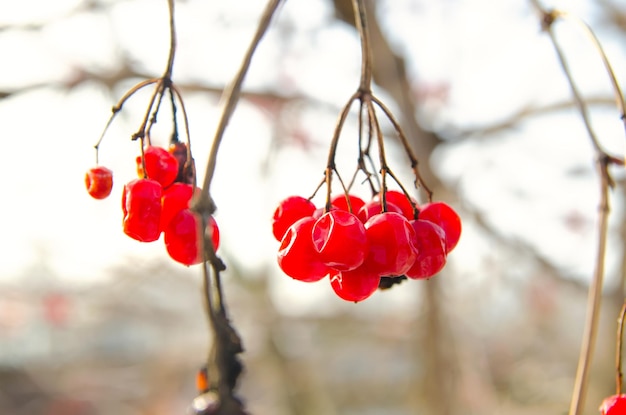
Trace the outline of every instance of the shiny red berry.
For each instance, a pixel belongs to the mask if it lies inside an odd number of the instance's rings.
[[[369,246],[365,262],[362,267],[380,276],[396,276],[403,275],[414,263],[417,256],[417,249],[414,244],[415,236],[415,231],[407,219],[399,213],[391,212],[385,212],[371,217],[365,224],[367,238]]]
[[[109,196],[111,192],[113,184],[113,174],[111,170],[102,166],[97,166],[89,169],[85,176],[85,184],[89,195],[96,199],[103,199]]]
[[[183,209],[175,215],[164,230],[164,240],[167,252],[171,258],[178,262],[189,266],[203,262],[203,254],[201,248],[201,235],[197,232],[200,228],[200,218],[189,209]],[[207,226],[207,232],[211,232],[211,240],[214,251],[218,249],[220,240],[219,229],[215,221],[211,216]]]
[[[383,212],[382,203],[378,200],[372,200],[365,203],[357,213],[358,218],[364,223],[368,220],[373,216],[379,214]],[[387,212],[393,212],[402,214],[402,210],[397,206],[393,203],[387,202]]]
[[[601,415],[626,415],[626,394],[619,394],[610,396],[604,399],[599,409]]]
[[[449,253],[457,244],[460,238],[462,227],[461,220],[457,213],[448,205],[443,202],[433,202],[422,206],[419,215],[419,219],[430,221],[440,226],[443,230],[446,236],[446,252]]]
[[[367,250],[367,239],[363,223],[353,214],[345,210],[336,209],[326,213],[319,218],[315,223],[312,229],[312,235],[314,248],[319,254],[321,261],[327,265],[338,270],[345,271],[351,270],[358,267],[363,263]]]
[[[168,152],[174,156],[178,162],[178,173],[175,181],[178,182],[189,183],[191,178],[189,174],[190,172],[185,169],[188,157],[187,144],[182,142],[176,142],[170,144],[168,148]]]
[[[362,199],[357,196],[350,194],[349,196],[350,206],[348,206],[348,200],[344,194],[340,194],[331,198],[331,205],[339,209],[352,212],[352,213],[357,214],[361,208],[365,203]]]
[[[359,302],[371,296],[377,290],[380,280],[380,276],[364,267],[360,267],[351,271],[342,271],[332,270],[330,274],[330,280],[331,286],[337,295],[344,300],[354,302]]]
[[[444,231],[437,225],[431,222],[423,220],[413,220],[409,222],[415,231],[415,238],[414,243],[418,252],[415,262],[412,266],[405,274],[408,278],[417,279],[430,278],[441,270],[444,266],[446,262],[445,235]]]
[[[388,190],[385,195],[387,203],[390,203],[400,208],[402,214],[409,220],[413,220],[415,217],[413,207],[414,203],[417,207],[417,202],[412,199],[408,199],[406,195],[402,191],[392,190]],[[373,200],[380,200],[379,195],[377,195]]]
[[[176,182],[163,191],[162,200],[161,229],[165,230],[173,217],[182,210],[188,208],[193,195],[193,186],[189,184]],[[195,191],[199,191],[198,187]]]
[[[164,148],[156,146],[148,146],[144,148],[145,171],[145,177],[158,181],[164,188],[167,187],[174,182],[178,175],[179,169],[179,164],[177,159]],[[143,178],[143,164],[140,155],[136,158],[138,174]]]
[[[316,221],[313,217],[307,217],[298,220],[288,228],[281,242],[277,257],[278,263],[283,272],[294,279],[307,282],[312,282],[317,281],[325,277],[330,272],[330,268],[321,261],[313,245],[312,228]]]
[[[150,242],[158,239],[161,232],[160,222],[161,216],[161,206],[162,186],[157,181],[149,179],[135,179],[124,186],[122,198],[122,206],[124,215],[123,220],[123,229],[126,234],[132,238],[142,242]]]
[[[287,229],[299,219],[312,216],[315,210],[315,206],[311,201],[300,196],[290,196],[280,202],[274,212],[272,226],[273,234],[276,240],[281,241]]]

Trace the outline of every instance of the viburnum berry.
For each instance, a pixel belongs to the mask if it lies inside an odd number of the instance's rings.
[[[122,196],[123,220],[123,229],[126,234],[132,238],[142,242],[150,242],[158,239],[161,232],[160,222],[161,218],[161,205],[162,187],[160,183],[151,179],[135,179],[125,185]]]
[[[283,237],[281,243],[277,256],[278,264],[285,274],[297,280],[308,282],[318,281],[328,275],[331,269],[320,260],[319,255],[314,248],[312,236],[312,230],[316,220],[312,217],[306,217],[298,220],[288,228]]]
[[[199,217],[189,209],[185,208],[178,212],[169,222],[164,231],[164,240],[167,251],[171,258],[178,262],[188,266],[203,262],[203,256],[199,231],[201,222]],[[207,232],[211,232],[211,240],[214,251],[218,250],[220,240],[219,229],[216,222],[211,216],[207,225]]]
[[[412,267],[404,273],[408,278],[417,279],[430,278],[442,269],[446,262],[445,235],[444,231],[435,223],[423,220],[413,220],[409,222],[415,231],[415,237],[414,244],[418,251],[416,259]]]
[[[358,267],[363,263],[367,250],[367,239],[363,223],[353,214],[345,210],[336,209],[326,213],[317,220],[313,226],[312,231],[313,246],[318,253],[321,261],[327,265],[337,270],[346,271],[354,269]]]
[[[161,229],[165,230],[170,221],[177,213],[186,208],[188,208],[194,192],[194,186],[189,184],[176,182],[163,191],[162,200]]]
[[[330,283],[332,288],[337,295],[344,300],[348,301],[357,302],[361,301],[369,297],[377,290],[380,280],[380,276],[363,266],[350,271],[342,271],[332,270],[330,273]]]
[[[414,244],[415,236],[415,231],[407,219],[399,213],[393,212],[385,212],[371,217],[365,224],[366,233],[369,246],[367,255],[363,267],[381,276],[393,276],[402,275],[411,268],[417,256],[417,249]]]
[[[145,176],[160,183],[164,189],[175,181],[179,172],[179,164],[177,159],[164,148],[156,146],[146,146],[144,150],[145,173],[144,170],[144,164],[142,161],[141,156],[137,156],[136,160],[138,173],[141,177]]]
[[[626,394],[619,394],[610,396],[604,399],[599,409],[601,415],[626,415]]]
[[[311,201],[300,196],[290,196],[280,202],[278,206],[275,210],[273,216],[272,228],[275,239],[280,242],[285,234],[288,228],[298,220],[302,218],[312,216],[316,209],[314,204]]]
[[[372,200],[365,203],[357,213],[358,218],[364,223],[368,220],[373,216],[379,214],[383,212],[382,203],[378,200]],[[393,212],[397,213],[402,214],[402,210],[397,206],[393,203],[387,202],[387,212]]]
[[[175,180],[177,182],[189,183],[187,175],[185,171],[185,167],[187,162],[188,152],[188,148],[186,143],[180,142],[175,142],[170,144],[168,148],[168,152],[173,155],[176,159],[178,163],[178,172],[177,176]]]
[[[440,226],[443,230],[446,236],[446,253],[449,253],[457,244],[460,238],[462,227],[461,220],[457,213],[448,205],[443,202],[432,202],[422,206],[419,215],[419,220],[426,220],[434,223]]]
[[[312,217],[316,219],[316,220],[326,213],[326,211],[325,207],[319,207],[313,212]],[[337,210],[338,208],[333,205],[331,205],[331,207],[329,211]]]
[[[85,184],[89,195],[96,199],[103,199],[109,196],[111,192],[113,184],[113,174],[111,170],[102,166],[91,167],[86,173],[85,178]]]
[[[365,203],[360,197],[350,194],[348,196],[350,202],[350,206],[348,206],[348,200],[345,194],[340,194],[331,198],[331,205],[339,209],[352,212],[352,213],[357,214],[361,208]]]
[[[417,202],[414,200],[409,200],[405,194],[401,191],[393,190],[387,190],[385,193],[386,200],[388,204],[390,203],[400,208],[402,214],[409,220],[413,220],[415,217],[414,213],[413,204],[417,206]],[[380,196],[376,194],[374,200],[380,200]]]

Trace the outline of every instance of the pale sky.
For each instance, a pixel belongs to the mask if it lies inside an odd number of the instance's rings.
[[[134,159],[139,147],[129,139],[145,109],[146,95],[137,95],[109,130],[101,151],[101,163],[115,170],[113,196],[101,202],[87,196],[83,183],[85,170],[94,163],[94,145],[121,90],[115,90],[113,97],[97,85],[87,84],[70,91],[42,87],[0,101],[0,136],[15,146],[0,153],[5,194],[0,223],[0,242],[6,250],[0,262],[0,281],[19,278],[43,253],[50,267],[61,279],[89,283],[105,276],[111,266],[129,261],[168,261],[162,240],[146,245],[130,239],[122,233],[120,200],[123,183],[134,178]],[[579,277],[589,276],[595,251],[595,216],[598,194],[589,143],[579,120],[570,114],[552,114],[537,118],[497,137],[451,144],[437,152],[431,161],[444,179],[456,185],[460,196],[458,207],[474,205],[502,232],[523,239]],[[433,124],[470,128],[495,122],[528,105],[543,104],[570,97],[552,49],[524,1],[502,2],[467,0],[425,8],[423,1],[381,2],[383,23],[389,21],[392,40],[409,55],[410,75],[431,83],[447,83],[450,87],[449,107],[426,112]],[[133,0],[116,5],[109,17],[84,13],[66,16],[76,1],[0,1],[0,25],[55,21],[42,32],[0,31],[0,52],[4,57],[0,90],[68,79],[77,67],[114,68],[117,55],[126,50],[148,73],[161,74],[167,53],[166,7],[156,7],[152,0]],[[332,133],[337,113],[312,108],[302,119],[303,126],[321,146],[306,154],[291,147],[275,155],[268,180],[258,180],[272,137],[267,118],[256,107],[243,103],[227,129],[214,186],[224,252],[249,269],[266,266],[279,274],[274,258],[277,244],[272,238],[269,219],[277,201],[291,194],[310,195],[321,178],[326,160],[326,145]],[[279,18],[297,23],[299,29],[290,41],[292,55],[281,59],[279,34],[271,31],[258,51],[246,88],[257,88],[291,77],[291,89],[339,107],[357,87],[360,52],[355,34],[340,25],[316,33],[331,12],[323,1],[289,0]],[[263,2],[249,0],[231,7],[221,3],[190,1],[177,7],[179,47],[173,79],[204,80],[211,84],[228,83],[244,52]],[[562,30],[568,56],[586,94],[612,96],[598,57],[575,29]],[[199,178],[203,172],[219,109],[214,100],[192,93],[186,99]],[[464,274],[478,274],[492,250],[468,217],[466,230],[448,265]],[[606,146],[623,155],[625,133],[615,110],[594,111],[594,121]],[[285,279],[277,291],[306,290],[311,303],[328,292],[328,286],[305,286]],[[626,74],[624,50],[608,36],[604,46],[618,74]],[[588,1],[558,2],[571,11],[587,17],[591,9]],[[582,228],[573,233],[562,220],[567,214],[582,217]],[[215,13],[222,13],[225,26],[206,24]],[[616,261],[618,254],[609,251],[609,263]],[[395,169],[406,174],[406,165]],[[582,175],[568,174],[579,169]],[[199,273],[197,266],[188,272]]]

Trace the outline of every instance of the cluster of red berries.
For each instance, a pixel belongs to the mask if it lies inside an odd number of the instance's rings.
[[[200,218],[190,210],[189,205],[195,191],[200,189],[189,183],[189,174],[185,166],[187,158],[187,146],[183,143],[173,143],[168,150],[161,147],[150,145],[145,147],[142,155],[136,158],[138,178],[125,184],[122,196],[123,230],[126,235],[141,242],[150,242],[158,240],[163,232],[166,249],[171,258],[185,265],[197,264],[203,261],[200,239]],[[103,199],[110,195],[113,183],[112,171],[102,166],[96,166],[87,171],[85,181],[88,193],[96,199]],[[214,251],[219,247],[219,229],[212,217],[205,230],[211,234]]]
[[[388,190],[385,194],[385,203],[377,196],[367,203],[357,196],[340,194],[330,200],[330,209],[319,209],[308,199],[298,196],[291,196],[281,201],[275,211],[273,218],[273,233],[276,239],[281,242],[278,252],[278,263],[283,272],[294,279],[306,282],[318,281],[328,276],[334,292],[343,300],[357,302],[366,299],[378,288],[382,278],[402,276],[412,279],[427,279],[438,273],[446,263],[447,255],[457,244],[461,233],[461,222],[457,213],[447,204],[440,202],[429,203],[418,207],[417,202],[400,191]]]

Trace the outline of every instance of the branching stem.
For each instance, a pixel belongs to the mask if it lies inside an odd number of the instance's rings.
[[[623,338],[624,322],[626,315],[626,303],[624,303],[621,309],[620,314],[618,320],[618,324],[616,344],[616,394],[622,394],[622,387],[623,375],[621,367],[622,367],[622,348]]]
[[[565,15],[559,11],[547,11],[540,5],[538,0],[530,0],[541,15],[542,27],[547,33],[554,47],[560,65],[566,78],[593,147],[597,164],[600,181],[600,194],[598,220],[598,241],[594,271],[588,294],[586,318],[572,399],[570,406],[569,415],[579,415],[583,413],[589,378],[589,374],[597,335],[604,274],[608,230],[609,206],[609,192],[613,184],[608,168],[610,164],[617,162],[618,158],[609,155],[601,145],[592,126],[586,103],[577,87],[553,28],[556,19]],[[621,91],[614,78],[613,72],[603,51],[593,34],[592,37],[600,52],[611,77],[615,89],[620,101],[619,105],[623,115],[623,99]],[[584,25],[588,33],[592,33],[588,26]]]

